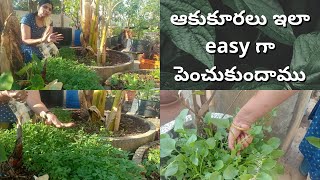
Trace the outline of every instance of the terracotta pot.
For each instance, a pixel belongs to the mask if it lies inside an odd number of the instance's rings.
[[[133,101],[134,97],[135,99],[136,91],[134,90],[128,90],[126,91],[125,100],[128,101]]]
[[[178,90],[161,90],[160,93],[160,103],[161,105],[166,104],[172,103],[178,100]]]

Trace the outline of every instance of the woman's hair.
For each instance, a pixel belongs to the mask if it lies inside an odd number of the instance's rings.
[[[40,7],[45,4],[51,4],[52,6],[52,11],[53,9],[53,2],[52,4],[51,0],[39,0],[38,3],[38,7]]]

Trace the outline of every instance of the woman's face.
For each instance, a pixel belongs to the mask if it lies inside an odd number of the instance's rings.
[[[46,17],[50,16],[52,12],[52,8],[53,8],[51,4],[47,3],[45,4],[44,4],[41,6],[40,7],[38,11],[38,15],[41,17]]]

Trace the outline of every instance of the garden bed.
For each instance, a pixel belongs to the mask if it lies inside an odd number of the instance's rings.
[[[150,127],[149,123],[142,119],[135,116],[128,115],[124,114],[122,114],[120,123],[119,130],[118,132],[113,132],[112,136],[117,137],[124,137],[136,135],[145,133],[149,131]],[[88,119],[86,119],[80,115],[80,110],[76,110],[72,109],[71,111],[72,113],[71,115],[73,120],[76,124],[77,125],[73,128],[80,129],[78,130],[83,129],[86,133],[91,134],[97,134],[101,133],[101,127],[98,125],[93,124],[88,121]],[[99,124],[102,125],[104,124]]]
[[[48,174],[51,179],[141,179],[141,175],[142,169],[130,160],[129,159],[129,153],[115,148],[110,144],[96,135],[89,135],[83,131],[74,129],[61,129],[39,123],[35,124],[28,123],[23,125],[23,164],[27,171],[27,174],[33,174],[37,176]],[[4,131],[0,129],[0,144],[4,144],[6,155],[9,156],[14,148],[14,144],[16,137],[16,129]]]
[[[119,148],[123,150],[131,151],[135,151],[139,147],[142,145],[152,141],[155,139],[156,131],[154,124],[147,120],[141,118],[137,116],[122,114],[121,117],[119,131],[115,132],[110,132],[106,131],[104,127],[104,123],[102,122],[95,124],[88,122],[88,117],[84,116],[79,110],[69,109],[67,110],[57,109],[53,111],[58,117],[61,121],[70,121],[70,119],[68,120],[68,111],[70,111],[72,118],[76,125],[73,129],[77,131],[83,129],[84,132],[91,134],[96,134],[103,139],[110,141],[113,146]],[[63,118],[58,116],[64,116]]]
[[[102,80],[101,81],[103,82],[111,76],[112,74],[125,71],[132,70],[134,65],[134,60],[127,55],[127,54],[117,51],[111,50],[107,50],[106,53],[106,64],[99,66],[97,66],[96,60],[96,56],[92,55],[89,54],[87,50],[82,48],[72,48],[75,50],[76,58],[79,63],[83,63],[91,68],[96,71],[99,76],[100,76]]]
[[[160,71],[159,69],[157,70],[146,70],[128,71],[114,74],[105,81],[105,85],[111,88],[112,89],[121,89],[136,90],[160,88]]]

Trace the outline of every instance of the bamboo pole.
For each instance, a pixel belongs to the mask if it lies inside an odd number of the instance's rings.
[[[104,115],[106,99],[106,94],[108,93],[104,90],[94,90],[93,94],[92,105],[95,106],[96,106],[100,113],[100,117],[103,117]],[[92,121],[95,122],[99,121],[101,119],[97,116],[94,116],[94,113],[92,113],[93,116],[91,118]]]
[[[110,131],[114,131],[115,127],[119,125],[115,125],[115,122],[120,123],[120,121],[119,114],[117,118],[117,115],[120,110],[120,114],[121,112],[121,108],[123,101],[123,90],[118,90],[117,89],[116,94],[111,111],[108,117],[107,124],[108,122],[107,129]]]
[[[312,92],[311,90],[305,90],[307,91],[302,91],[300,92],[298,98],[296,106],[295,104],[294,112],[295,112],[292,118],[290,123],[291,125],[288,131],[287,135],[283,141],[281,148],[284,152],[287,152],[295,136],[300,125],[305,112],[305,110],[310,99]]]
[[[85,47],[88,45],[90,29],[91,13],[91,9],[90,4],[91,6],[90,0],[82,0],[81,3],[81,17],[82,35],[82,43],[84,46]]]

